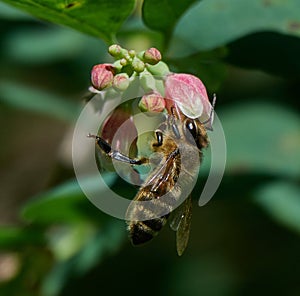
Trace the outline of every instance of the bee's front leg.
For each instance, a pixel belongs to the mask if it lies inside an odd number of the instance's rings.
[[[122,162],[128,163],[132,165],[139,165],[144,164],[149,162],[148,158],[142,157],[144,158],[137,159],[133,159],[127,156],[116,150],[113,150],[110,144],[106,141],[100,137],[96,135],[88,134],[88,137],[91,138],[95,138],[96,143],[99,148],[107,155],[111,158]]]

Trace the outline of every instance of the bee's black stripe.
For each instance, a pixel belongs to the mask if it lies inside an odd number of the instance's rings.
[[[133,245],[139,245],[147,242],[153,238],[154,236],[154,234],[152,230],[144,225],[140,222],[136,222],[138,223],[134,223],[129,226],[130,233],[130,237]]]
[[[166,215],[166,216],[159,218],[143,221],[143,224],[147,226],[153,230],[154,231],[158,231],[162,229],[162,228],[165,224],[167,220],[167,217],[170,215]]]

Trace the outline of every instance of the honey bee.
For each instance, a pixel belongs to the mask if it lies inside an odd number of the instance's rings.
[[[171,114],[166,115],[166,119],[155,132],[155,139],[152,143],[152,150],[161,156],[155,168],[149,174],[128,208],[126,216],[129,234],[131,241],[133,245],[140,245],[149,241],[156,236],[169,219],[171,228],[176,232],[176,247],[179,257],[183,254],[188,242],[190,230],[192,210],[192,200],[190,195],[176,208],[178,201],[185,192],[185,186],[189,186],[190,180],[197,178],[199,168],[202,158],[202,150],[209,145],[205,124],[201,123],[199,119],[192,119],[186,116],[175,106],[172,110]],[[96,144],[107,155],[113,159],[133,165],[141,165],[149,162],[148,158],[133,159],[111,148],[110,144],[101,137],[93,135],[88,136],[95,138]],[[143,219],[136,219],[140,216],[147,217]],[[146,205],[137,202],[143,202],[147,201]],[[196,154],[198,161],[194,159]],[[166,194],[168,198],[163,198]]]

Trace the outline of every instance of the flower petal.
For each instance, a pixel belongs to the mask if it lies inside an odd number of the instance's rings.
[[[208,119],[210,115],[211,105],[208,98],[205,86],[199,78],[190,74],[171,74],[166,77],[165,84],[165,94],[166,98],[172,100],[179,108],[184,115],[190,118],[194,119],[199,117]]]

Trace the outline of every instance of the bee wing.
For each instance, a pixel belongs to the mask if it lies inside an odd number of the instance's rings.
[[[152,187],[151,191],[155,191],[159,188],[165,187],[167,192],[169,191],[169,188],[173,187],[174,184],[170,183],[169,180],[172,180],[174,175],[175,175],[176,167],[174,164],[174,159],[178,157],[178,148],[171,153],[168,156],[165,160],[161,160],[164,162],[163,163],[156,171],[152,173],[146,181],[144,186],[149,185],[153,186]],[[162,184],[166,184],[170,185],[167,187]]]
[[[183,253],[188,243],[190,230],[192,211],[192,202],[191,195],[189,195],[189,196],[179,207],[175,212],[171,222],[170,226],[172,230],[176,231],[176,240],[177,252],[180,257]]]

